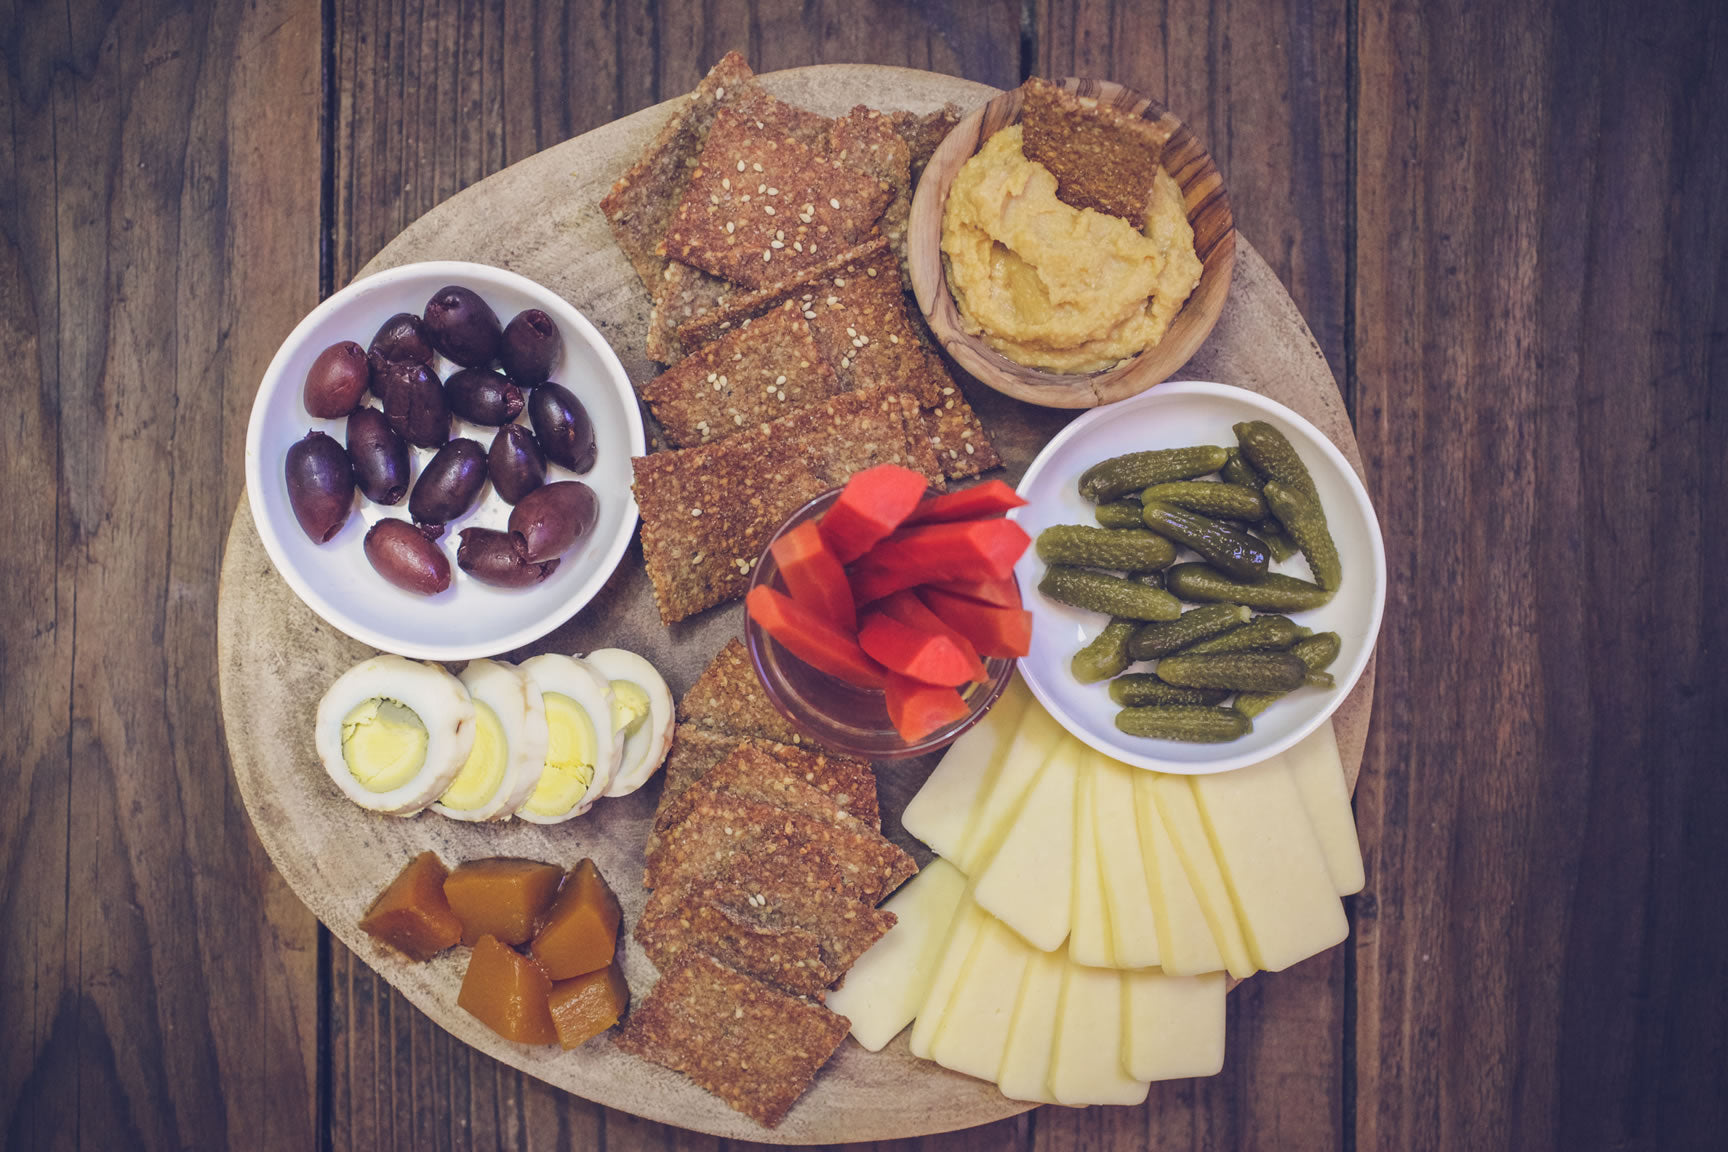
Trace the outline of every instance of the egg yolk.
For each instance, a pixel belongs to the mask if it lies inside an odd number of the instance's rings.
[[[623,731],[627,737],[632,736],[641,728],[651,711],[651,703],[648,694],[637,683],[613,679],[611,686],[613,692],[612,711],[612,720],[614,731]]]
[[[465,764],[441,799],[442,804],[459,812],[477,808],[494,796],[503,782],[508,758],[508,740],[496,713],[484,702],[475,699],[476,729],[473,748]]]
[[[412,781],[425,762],[429,739],[426,727],[412,710],[394,700],[373,698],[359,704],[343,718],[342,745],[345,763],[357,781],[367,790],[378,793],[390,792]]]
[[[543,696],[548,728],[548,749],[541,777],[525,807],[536,814],[550,817],[565,813],[579,804],[593,780],[597,755],[597,740],[594,725],[586,710],[574,700],[559,693],[545,692]]]

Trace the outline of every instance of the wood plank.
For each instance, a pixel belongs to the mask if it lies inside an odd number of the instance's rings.
[[[1719,896],[1728,871],[1720,829],[1728,808],[1720,760],[1728,686],[1707,655],[1724,636],[1722,537],[1706,529],[1723,482],[1722,353],[1728,88],[1718,67],[1728,28],[1719,6],[1663,4],[1638,9],[1525,3],[1484,11],[1458,4],[1362,6],[1357,311],[1358,430],[1388,532],[1391,584],[1377,714],[1359,805],[1371,885],[1358,907],[1358,1148],[1714,1147],[1725,1119],[1718,1086],[1728,1010],[1717,990],[1728,947]]]
[[[226,521],[238,497],[249,387],[290,325],[317,299],[318,37],[317,13],[270,3],[203,7],[74,5],[12,12],[0,106],[6,141],[0,189],[0,346],[21,382],[11,390],[0,455],[7,491],[33,494],[12,512],[24,545],[0,550],[8,606],[0,650],[0,710],[23,725],[0,754],[23,802],[0,816],[0,924],[9,943],[0,960],[0,1037],[4,1037],[0,1131],[15,1148],[224,1146],[303,1149],[312,1137],[315,1015],[314,922],[276,881],[229,786],[213,677],[216,582]]]

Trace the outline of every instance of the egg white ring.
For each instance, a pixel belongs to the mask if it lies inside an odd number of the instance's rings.
[[[479,822],[508,819],[526,800],[535,788],[544,762],[549,738],[541,691],[516,666],[487,659],[472,660],[458,677],[474,700],[491,708],[504,732],[507,750],[503,775],[493,795],[472,809],[455,809],[439,800],[430,805],[433,811],[458,821]]]
[[[315,719],[315,747],[327,774],[345,796],[363,808],[402,817],[419,812],[445,792],[469,757],[475,736],[475,708],[464,684],[441,667],[386,653],[359,663],[336,680],[321,699]],[[357,706],[374,698],[394,700],[413,712],[427,731],[427,749],[420,769],[410,781],[385,793],[369,790],[352,774],[341,746],[344,719]]]
[[[613,706],[614,697],[609,677],[582,658],[572,657],[573,661],[587,670],[605,689],[606,704],[602,722],[596,724],[596,741],[600,748],[597,754],[605,763],[597,761],[593,779],[575,814],[580,815],[590,810],[597,801],[606,795],[613,779],[622,765],[626,734],[613,725]]]
[[[638,684],[649,698],[650,710],[633,736],[620,733],[624,740],[619,768],[604,795],[615,798],[630,794],[640,788],[662,764],[669,750],[676,719],[671,693],[664,679],[648,660],[634,652],[614,648],[592,651],[584,659],[610,681],[624,681]]]
[[[611,734],[611,711],[612,695],[608,681],[582,662],[571,657],[557,654],[545,654],[531,658],[520,665],[521,671],[538,685],[542,693],[552,692],[567,695],[587,713],[595,733],[595,754],[594,775],[582,798],[566,812],[550,816],[531,812],[525,801],[515,814],[519,819],[538,824],[560,823],[585,813],[606,787],[615,771],[620,750],[619,743]],[[536,787],[544,771],[544,752],[535,777]]]

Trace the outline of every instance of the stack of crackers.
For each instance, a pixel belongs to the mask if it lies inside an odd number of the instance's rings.
[[[630,1017],[618,1041],[625,1050],[678,1071],[765,1126],[777,1125],[846,1035],[850,1023],[822,1004],[823,994],[896,920],[875,905],[917,870],[911,858],[881,835],[874,774],[868,763],[807,749],[767,701],[742,645],[735,640],[722,650],[679,704],[677,730],[647,856],[645,882],[653,891],[634,934],[662,977]]]
[[[905,231],[916,173],[958,117],[952,108],[925,117],[860,108],[833,120],[785,103],[766,92],[737,53],[717,64],[601,204],[620,245],[654,300],[646,351],[668,369],[639,388],[670,449],[635,461],[635,491],[643,520],[643,555],[663,621],[669,624],[744,593],[750,568],[775,529],[802,504],[865,467],[892,461],[922,471],[934,485],[979,474],[1001,461],[910,306],[902,282]]]

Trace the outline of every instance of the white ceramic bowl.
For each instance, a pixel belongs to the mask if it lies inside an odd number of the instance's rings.
[[[631,488],[631,457],[645,453],[644,431],[636,396],[618,358],[591,323],[560,296],[523,276],[483,264],[439,260],[397,267],[357,280],[323,302],[297,326],[275,355],[264,376],[250,418],[246,451],[246,479],[251,511],[267,552],[285,581],[318,615],[349,636],[383,650],[421,659],[462,660],[518,649],[559,626],[591,601],[618,564],[639,520]],[[599,518],[590,535],[564,557],[553,575],[529,589],[506,589],[485,585],[469,577],[455,564],[456,542],[463,527],[505,528],[511,510],[487,483],[477,507],[451,523],[439,543],[452,565],[452,586],[434,597],[419,597],[386,583],[365,558],[362,541],[370,525],[384,517],[408,518],[407,499],[392,507],[376,505],[357,494],[354,509],[337,536],[317,545],[300,529],[288,501],[284,464],[289,446],[316,428],[343,442],[345,421],[310,418],[301,399],[306,373],[321,350],[346,339],[367,347],[382,322],[398,312],[421,313],[436,290],[451,284],[466,286],[484,298],[505,324],[522,309],[539,308],[553,318],[562,338],[562,351],[550,377],[580,398],[593,423],[598,453],[593,468],[581,477],[549,464],[547,480],[581,479],[599,497]],[[496,430],[455,419],[451,436],[469,436],[488,448]],[[411,473],[416,480],[433,450],[411,448]],[[455,368],[441,357],[435,366],[441,380]],[[378,406],[370,391],[363,402]]]
[[[1128,452],[1206,444],[1235,445],[1234,424],[1246,420],[1266,420],[1285,434],[1311,471],[1344,567],[1340,593],[1323,608],[1289,615],[1315,632],[1338,632],[1342,649],[1331,667],[1333,689],[1298,688],[1253,719],[1253,732],[1230,743],[1195,744],[1128,736],[1113,723],[1119,708],[1109,699],[1106,682],[1082,685],[1069,673],[1072,655],[1101,631],[1108,618],[1050,600],[1036,590],[1046,566],[1030,548],[1015,568],[1034,620],[1030,654],[1019,665],[1034,694],[1065,728],[1096,750],[1142,768],[1187,775],[1220,772],[1260,762],[1295,744],[1331,716],[1357,682],[1372,653],[1384,607],[1386,576],[1383,543],[1368,493],[1342,454],[1322,433],[1290,409],[1255,393],[1211,382],[1165,383],[1136,397],[1092,410],[1064,428],[1033,461],[1017,490],[1029,503],[1011,514],[1035,540],[1041,530],[1056,524],[1096,524],[1093,504],[1078,494],[1077,478],[1094,463]],[[1311,578],[1305,560],[1299,555],[1273,569],[1306,579]],[[1184,550],[1177,562],[1198,559]]]

